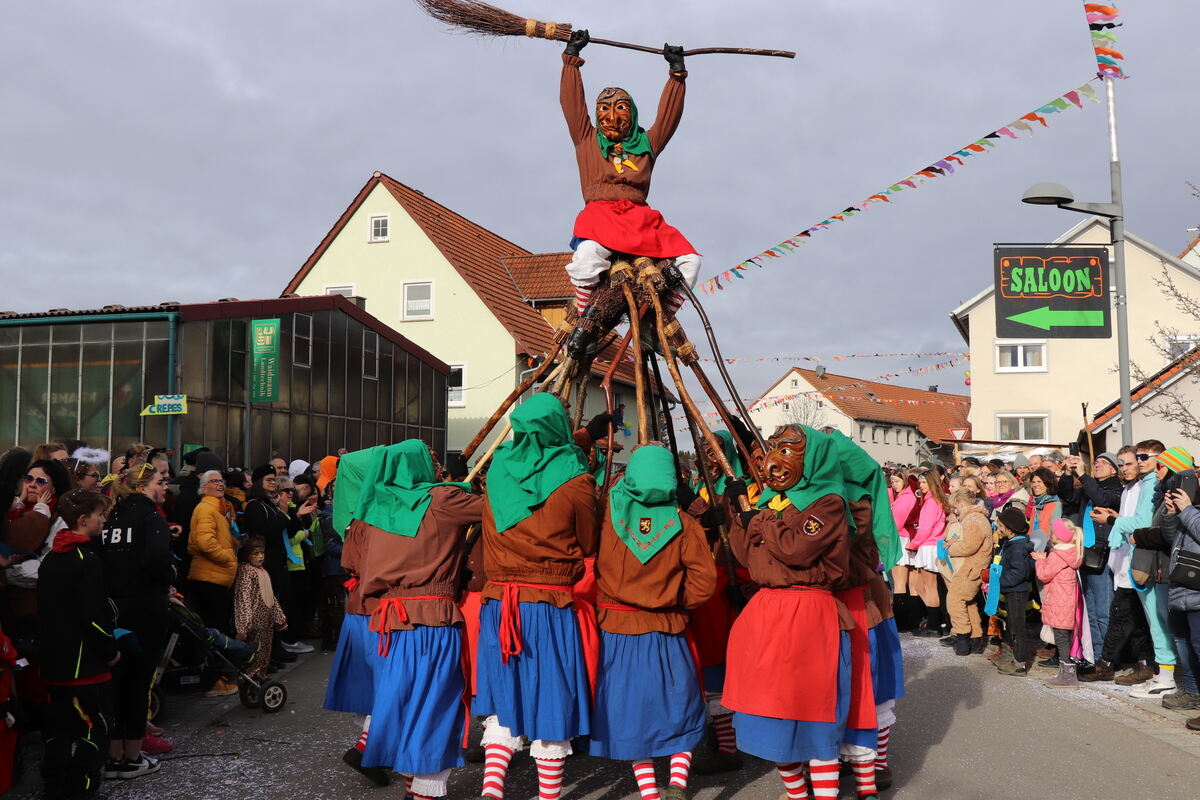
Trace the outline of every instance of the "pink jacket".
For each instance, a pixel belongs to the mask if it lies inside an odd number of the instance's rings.
[[[926,496],[921,503],[917,534],[913,539],[911,546],[916,547],[935,544],[943,539],[946,525],[946,518],[945,511],[938,502],[931,497]]]
[[[907,487],[894,498],[892,505],[892,511],[895,523],[900,536],[904,538],[911,538],[917,535],[917,524],[908,524],[910,519],[915,517],[912,512],[916,508],[918,500],[912,487]]]
[[[1046,557],[1035,561],[1037,578],[1044,583],[1042,591],[1042,615],[1043,623],[1053,628],[1066,629],[1074,629],[1076,624],[1076,605],[1078,598],[1077,570],[1081,567],[1081,557],[1078,550],[1073,545],[1062,547],[1056,545],[1049,552]]]

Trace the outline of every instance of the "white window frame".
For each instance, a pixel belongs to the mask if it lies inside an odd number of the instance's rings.
[[[327,285],[323,287],[323,295],[341,295],[347,297],[351,297],[355,296],[356,289],[355,284],[337,284],[333,285]]]
[[[465,408],[467,405],[467,382],[466,378],[467,370],[467,364],[459,362],[447,362],[451,370],[459,369],[461,377],[460,400],[456,401],[450,399],[451,388],[449,384],[449,373],[447,376],[447,404],[449,408]]]
[[[375,331],[364,328],[362,343],[362,377],[367,380],[379,380],[379,334]],[[368,348],[368,342],[373,343]]]
[[[401,291],[401,302],[400,317],[402,322],[423,321],[431,321],[436,318],[435,297],[435,282],[431,279],[427,280],[408,281],[402,282]],[[408,304],[407,297],[408,286],[425,285],[429,286],[430,298],[430,310],[428,316],[412,316],[407,313],[407,308]]]
[[[301,367],[310,368],[312,364],[313,318],[310,314],[294,313],[293,318],[293,348],[292,353],[293,365]],[[301,325],[302,321],[307,329],[307,335],[301,335]],[[304,342],[303,358],[300,357],[302,353],[299,346],[301,342]]]
[[[999,374],[1016,373],[1043,373],[1049,371],[1047,339],[999,339],[994,341],[994,371]],[[1014,367],[1001,367],[999,353],[1001,347],[1013,346],[1020,347],[1038,345],[1042,347],[1043,365],[1035,367],[1020,366]],[[1024,350],[1019,348],[1018,352],[1022,361],[1024,360]]]
[[[368,242],[373,243],[388,242],[390,235],[390,214],[375,214],[369,216],[368,223]],[[378,219],[384,221],[385,232],[383,236],[377,236],[376,231],[375,224]]]
[[[1049,412],[1010,412],[996,413],[995,418],[996,441],[1010,441],[1003,438],[1001,428],[1001,420],[1015,418],[1019,419],[1038,418],[1043,420],[1044,437],[1038,438],[1026,438],[1024,422],[1020,424],[1020,436],[1016,441],[1035,443],[1049,443]]]
[[[792,379],[791,382],[791,387],[793,388],[797,388],[798,386],[798,379]]]
[[[1167,342],[1168,350],[1173,360],[1182,357],[1200,342],[1200,335],[1194,334],[1181,334],[1177,333],[1166,338]]]

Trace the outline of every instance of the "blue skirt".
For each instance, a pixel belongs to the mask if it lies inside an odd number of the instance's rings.
[[[904,697],[904,682],[903,655],[898,631],[894,618],[887,618],[869,631],[873,685],[876,705]]]
[[[465,683],[461,662],[463,633],[459,626],[432,627],[418,626],[414,630],[392,632],[389,636],[388,655],[375,659],[375,681],[377,688],[373,705],[370,732],[362,761],[364,766],[386,766],[399,773],[411,775],[437,773],[448,768],[462,766],[461,739],[465,717],[463,698]]]
[[[348,613],[344,618],[331,668],[324,705],[327,710],[370,715],[374,694],[373,660],[377,659],[377,635],[369,631],[369,616]]]
[[[836,722],[802,721],[765,717],[739,712],[734,712],[733,721],[739,750],[774,763],[790,763],[814,760],[837,760],[849,712],[851,684],[851,657],[848,631],[842,631],[840,636]]]
[[[684,635],[653,632],[635,635],[616,634],[600,630],[600,662],[592,724],[590,755],[621,760],[640,760],[692,751],[700,744],[705,731],[705,706],[695,664]]]
[[[515,736],[526,736],[529,740],[564,741],[590,733],[589,686],[578,625],[573,608],[558,608],[548,603],[520,602],[522,652],[511,657],[506,665],[502,663],[499,642],[500,600],[484,601],[480,616],[480,630],[477,651],[477,691],[471,714],[482,716],[496,714],[499,722]]]

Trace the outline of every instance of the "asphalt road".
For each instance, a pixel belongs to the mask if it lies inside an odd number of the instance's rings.
[[[882,796],[918,800],[1046,797],[1056,800],[1200,799],[1200,736],[1182,728],[1184,716],[1147,701],[1135,701],[1113,684],[1071,692],[1053,692],[1040,685],[1050,670],[1038,670],[1028,678],[1002,677],[981,657],[957,658],[933,641],[904,638],[908,696],[898,703],[891,753],[897,784]],[[281,675],[291,693],[287,707],[277,715],[243,708],[235,698],[170,698],[165,721],[169,736],[177,745],[158,774],[104,785],[102,796],[116,800],[210,799],[400,798],[400,787],[376,788],[342,764],[339,756],[357,737],[356,719],[320,709],[330,655],[317,652],[304,658]],[[563,800],[635,800],[638,791],[626,764],[577,755],[567,764]],[[776,800],[783,789],[771,765],[748,757],[741,773],[692,779],[696,800]],[[518,756],[509,775],[507,798],[525,800],[536,797],[535,773],[528,757]],[[456,772],[450,783],[450,798],[478,798],[482,766],[470,765]],[[36,779],[30,774],[9,797],[37,798]],[[28,747],[27,765],[35,772],[38,747]],[[843,797],[854,796],[850,778],[843,780]],[[660,765],[660,781],[665,783],[665,766]]]

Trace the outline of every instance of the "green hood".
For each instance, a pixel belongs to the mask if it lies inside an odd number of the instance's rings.
[[[806,443],[804,459],[804,473],[794,485],[782,492],[777,491],[764,486],[757,505],[764,509],[770,500],[783,494],[798,510],[802,510],[826,495],[835,495],[844,499],[844,485],[833,438],[806,426],[800,426],[805,433]]]
[[[872,532],[880,553],[880,558],[885,570],[890,570],[897,562],[901,554],[901,546],[891,508],[886,479],[879,464],[851,439],[839,431],[829,434],[833,441],[836,459],[840,463],[847,500],[853,502],[865,497],[870,499],[872,510]],[[848,520],[852,530],[855,524],[851,515]]]
[[[498,531],[503,532],[525,519],[558,488],[571,479],[587,472],[587,460],[582,450],[574,444],[569,420],[560,401],[550,393],[538,393],[517,407],[511,414],[513,439],[500,445],[497,449],[487,476],[487,498]]]
[[[346,454],[340,458],[337,469],[333,521],[336,530],[341,536],[356,516],[356,512],[359,507],[359,500],[367,482],[368,472],[377,452],[383,451],[384,446],[378,446]]]
[[[654,153],[645,130],[638,126],[638,110],[635,102],[630,96],[631,120],[630,130],[620,142],[626,155],[635,155],[648,154],[653,157]],[[608,160],[612,150],[618,142],[612,142],[601,132],[597,119],[596,124],[596,135],[598,144],[603,156]]]
[[[746,479],[746,470],[736,443],[732,434],[726,430],[719,430],[714,432],[715,436],[721,441],[722,451],[729,463],[735,475],[741,479]],[[714,483],[714,488],[718,495],[724,495],[725,491],[727,476],[722,472]]]
[[[677,481],[673,456],[669,450],[660,446],[642,446],[632,454],[624,476],[609,492],[610,521],[617,535],[642,564],[646,563],[683,529],[675,494]]]
[[[367,474],[369,479],[359,497],[355,517],[375,527],[401,536],[415,537],[431,501],[430,490],[437,486],[452,486],[468,489],[468,484],[436,482],[428,445],[417,439],[409,439],[397,444],[376,448]]]

